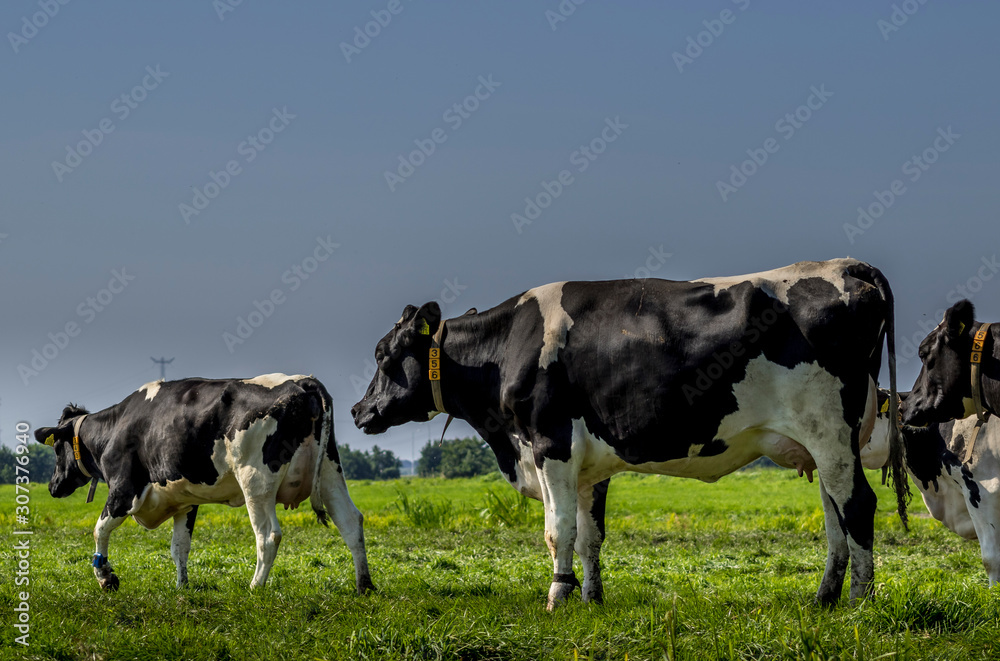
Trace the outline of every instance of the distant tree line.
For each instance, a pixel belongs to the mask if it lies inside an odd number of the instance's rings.
[[[417,467],[417,474],[422,477],[442,477],[449,478],[470,477],[487,474],[497,470],[495,455],[485,442],[476,438],[464,438],[435,442],[429,442],[422,448]]]
[[[370,451],[354,450],[345,444],[338,444],[341,466],[347,479],[385,480],[399,478],[402,463],[392,451],[380,449],[376,444]]]
[[[51,447],[35,443],[31,443],[28,447],[28,455],[29,459],[27,467],[30,481],[38,483],[47,483],[50,479],[55,466],[55,452]],[[0,484],[15,484],[15,478],[18,474],[15,468],[18,464],[16,460],[19,455],[7,446],[0,446]],[[24,475],[23,471],[20,475]]]

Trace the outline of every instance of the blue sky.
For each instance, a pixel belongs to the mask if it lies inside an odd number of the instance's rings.
[[[1000,94],[996,86],[998,6],[988,2],[679,2],[427,2],[269,3],[247,0],[219,15],[223,0],[163,3],[11,1],[0,6],[0,81],[4,94],[0,149],[0,292],[5,305],[0,360],[0,438],[10,444],[16,420],[52,425],[67,401],[103,409],[159,374],[149,357],[174,357],[167,378],[248,376],[274,371],[313,373],[328,385],[336,401],[338,441],[359,448],[378,443],[408,459],[412,437],[420,444],[440,432],[443,419],[364,438],[348,415],[377,342],[407,305],[438,299],[449,316],[489,307],[525,289],[556,280],[646,276],[680,279],[751,272],[803,260],[851,255],[881,267],[894,286],[901,346],[966,290],[984,319],[1000,319],[997,241]],[[529,225],[511,219],[526,211],[526,197],[546,206]],[[858,223],[859,206],[876,215],[862,232],[845,232],[845,223]],[[912,384],[919,364],[903,355],[900,385]],[[259,325],[239,344],[231,340],[256,309]],[[26,376],[34,354],[52,343],[45,366]]]

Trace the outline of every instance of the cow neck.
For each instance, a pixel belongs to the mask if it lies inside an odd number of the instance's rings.
[[[80,471],[88,478],[90,478],[91,482],[86,503],[93,502],[94,495],[99,478],[87,469],[85,463],[85,454],[90,454],[96,468],[96,458],[93,453],[89,451],[80,436],[80,431],[84,422],[90,414],[84,414],[79,416],[74,420],[72,446],[74,458]],[[98,472],[95,467],[94,473]]]
[[[467,315],[447,320],[447,331],[442,338],[440,351],[442,400],[443,406],[449,414],[476,425],[487,418],[490,406],[499,402],[499,385],[489,372],[490,366],[499,366],[499,343],[490,331],[489,322],[483,318],[493,312],[489,312]]]
[[[967,446],[963,462],[967,463],[971,460],[976,441],[981,428],[987,421],[991,413],[989,403],[984,401],[983,394],[983,387],[982,366],[984,356],[989,355],[987,351],[988,340],[991,335],[990,330],[992,323],[983,323],[974,335],[971,356],[971,374],[973,401],[973,405],[976,412],[977,420],[971,439]]]

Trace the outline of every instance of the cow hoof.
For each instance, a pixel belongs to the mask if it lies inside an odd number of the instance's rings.
[[[365,577],[357,582],[357,591],[359,595],[371,594],[376,592],[376,588],[370,578],[371,577]]]
[[[564,604],[569,595],[573,592],[575,586],[569,583],[553,582],[550,587],[547,605],[547,610],[552,611],[556,608]]]
[[[119,578],[113,573],[106,578],[99,579],[99,583],[102,589],[107,592],[118,590],[120,585]]]

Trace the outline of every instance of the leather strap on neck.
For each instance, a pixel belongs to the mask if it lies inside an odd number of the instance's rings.
[[[973,340],[973,347],[971,355],[971,373],[973,404],[976,412],[977,420],[970,442],[968,443],[963,463],[969,463],[981,428],[988,420],[990,413],[984,409],[982,394],[981,367],[986,339],[989,335],[989,329],[992,323],[984,323],[975,334]]]
[[[444,332],[445,322],[443,319],[439,323],[438,328],[431,339],[431,347],[429,351],[429,380],[430,380],[435,410],[442,413],[447,413],[444,406],[441,385],[441,345]],[[454,417],[449,413],[442,434],[441,440],[439,443],[443,442],[444,436]]]
[[[98,477],[92,475],[86,468],[83,459],[81,447],[85,447],[79,437],[80,429],[84,420],[88,416],[85,414],[80,416],[74,421],[74,425],[72,445],[74,456],[79,469],[86,477],[91,478],[91,482],[86,503],[90,504],[93,500],[98,482]]]

